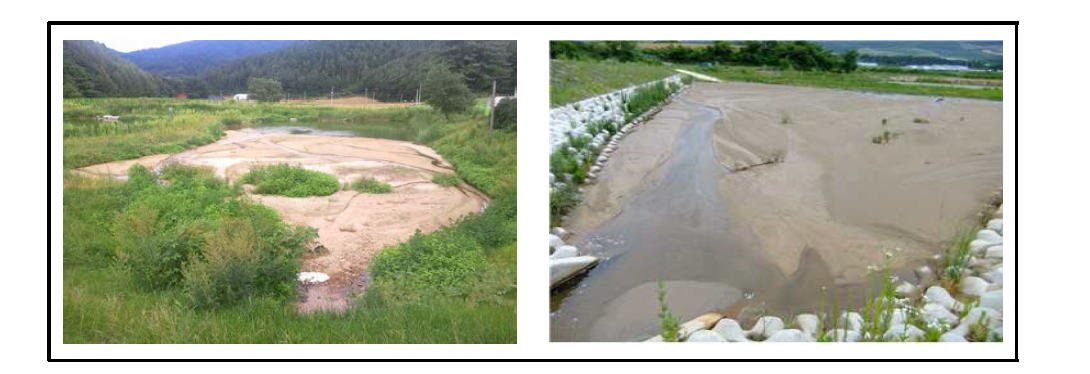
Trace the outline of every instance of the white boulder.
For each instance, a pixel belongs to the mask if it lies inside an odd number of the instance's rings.
[[[950,326],[954,326],[959,322],[959,317],[951,312],[941,305],[934,303],[928,303],[921,308],[921,315],[923,319],[929,323],[945,323]]]
[[[815,336],[817,332],[819,324],[819,319],[817,315],[811,314],[801,314],[795,317],[795,321],[796,325],[804,332],[808,335]]]
[[[992,230],[1002,235],[1003,229],[1003,218],[997,218],[989,221],[986,226],[987,229]]]
[[[888,340],[906,341],[919,341],[925,334],[922,330],[914,326],[905,324],[898,324],[896,325],[892,325],[883,335],[884,338]]]
[[[787,329],[778,331],[767,338],[764,342],[811,342],[815,341],[813,337],[801,330],[795,329]]]
[[[1001,312],[1003,311],[1003,291],[1001,288],[1000,290],[988,291],[981,295],[980,300],[980,306],[985,308],[989,308]]]
[[[993,230],[988,229],[984,229],[977,232],[976,240],[983,240],[991,242],[999,243],[1003,243],[1003,237]]]
[[[863,317],[858,313],[854,312],[842,312],[840,317],[837,323],[837,326],[846,328],[851,331],[855,331],[857,332],[861,330],[863,325],[864,321]]]
[[[895,293],[898,297],[913,299],[920,295],[920,289],[915,285],[906,281],[904,281],[894,289]]]
[[[941,335],[938,341],[941,342],[968,342],[963,335],[959,335],[958,333],[954,332],[946,332]]]
[[[550,234],[549,240],[549,244],[550,248],[555,249],[556,249],[566,244],[564,242],[558,235],[552,234]]]
[[[746,336],[746,334],[736,320],[725,318],[717,322],[712,330],[724,338],[729,342],[748,342],[749,340]]]
[[[700,330],[692,333],[684,342],[727,342],[727,340],[719,334],[713,331],[707,330]]]
[[[561,245],[550,257],[550,259],[560,259],[578,256],[578,250],[576,247],[568,245]]]
[[[764,340],[784,328],[784,323],[780,318],[773,316],[767,316],[759,318],[752,328],[746,332],[747,337],[757,340]]]
[[[981,278],[973,276],[963,277],[959,285],[960,292],[965,295],[975,297],[980,297],[987,290],[989,283]]]
[[[580,256],[578,257],[572,257],[550,260],[550,279],[551,287],[555,287],[567,280],[587,270],[597,264],[598,258],[591,256]]]
[[[1003,257],[1003,245],[998,245],[987,248],[985,254],[985,258],[1002,259]]]
[[[552,229],[552,234],[557,236],[562,239],[570,234],[567,230],[562,227],[558,226]]]
[[[956,312],[960,311],[963,307],[961,303],[956,300],[949,294],[947,290],[939,286],[932,286],[926,290],[924,298],[928,302],[935,303],[940,305],[951,311]]]
[[[861,335],[858,331],[854,331],[842,329],[836,329],[825,332],[825,336],[831,338],[837,342],[855,342],[860,341]]]

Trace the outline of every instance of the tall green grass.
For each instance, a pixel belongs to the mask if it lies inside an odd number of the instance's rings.
[[[624,63],[615,61],[571,60],[550,60],[550,105],[554,107],[559,106],[634,85],[662,79],[675,74],[671,66],[639,63]]]

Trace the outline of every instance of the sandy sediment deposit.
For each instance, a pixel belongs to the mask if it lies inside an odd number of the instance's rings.
[[[287,133],[283,128],[228,131],[225,137],[214,143],[173,155],[160,155],[81,168],[78,172],[119,177],[135,162],[153,169],[170,162],[209,167],[219,176],[234,181],[255,165],[286,163],[332,174],[344,185],[366,175],[389,184],[394,188],[390,194],[365,194],[349,189],[343,189],[331,195],[299,198],[250,194],[253,199],[277,210],[287,224],[311,226],[318,230],[318,243],[326,250],[309,255],[301,269],[305,272],[320,272],[329,275],[329,281],[305,286],[307,296],[300,306],[301,310],[340,309],[347,305],[350,288],[359,289],[367,278],[365,272],[372,257],[383,248],[406,240],[417,230],[429,233],[467,214],[478,212],[486,205],[486,196],[467,185],[447,189],[431,182],[432,174],[454,172],[452,167],[430,148],[401,141],[333,135],[300,135]]]
[[[978,212],[981,204],[1002,182],[1002,102],[881,94],[789,86],[733,83],[698,83],[621,142],[565,225],[573,235],[565,240],[603,261],[574,288],[553,296],[552,340],[636,340],[658,333],[653,287],[656,281],[667,281],[668,300],[683,321],[715,309],[725,311],[741,304],[761,305],[767,313],[783,315],[808,311],[816,305],[823,285],[864,299],[863,289],[874,286],[866,267],[882,262],[884,251],[898,250],[894,271],[904,279],[912,278],[912,268],[931,256]],[[709,284],[725,295],[710,304],[705,300]]]

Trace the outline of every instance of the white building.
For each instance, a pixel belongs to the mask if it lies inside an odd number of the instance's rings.
[[[233,100],[248,100],[248,94],[236,94],[233,96]]]

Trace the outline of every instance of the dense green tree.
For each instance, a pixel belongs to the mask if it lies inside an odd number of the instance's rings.
[[[444,64],[437,64],[429,70],[423,84],[423,90],[427,103],[444,114],[448,121],[451,114],[466,112],[473,104],[474,97],[472,92],[465,83],[465,77],[452,71]]]
[[[857,61],[859,56],[858,52],[855,50],[851,50],[843,54],[841,58],[841,71],[846,72],[852,72],[858,69]]]
[[[264,78],[249,78],[247,85],[247,90],[249,94],[253,95],[253,99],[265,101],[273,101],[280,100],[283,95],[283,91],[282,84],[278,81],[274,79]]]
[[[142,70],[131,62],[117,55],[100,43],[84,40],[65,40],[63,44],[63,83],[71,86],[63,88],[63,92],[66,97],[113,97],[158,96],[162,95],[160,78]]]
[[[517,98],[503,99],[495,106],[495,129],[513,130],[517,130]]]

